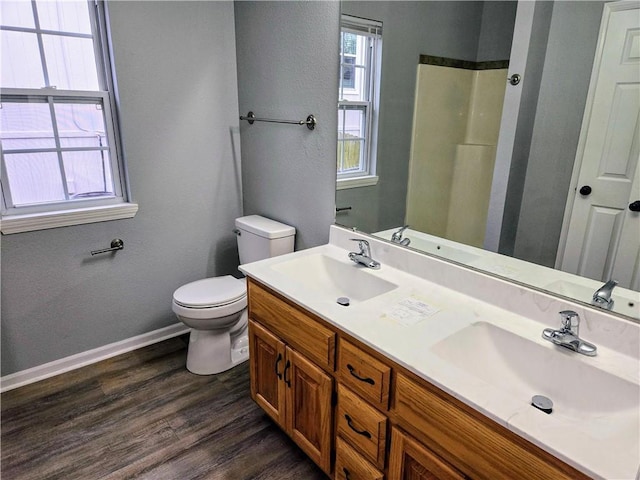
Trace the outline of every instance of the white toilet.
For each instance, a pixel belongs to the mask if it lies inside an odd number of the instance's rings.
[[[216,374],[227,370],[238,364],[247,360],[249,355],[248,346],[246,281],[229,275],[195,281],[178,288],[173,295],[172,310],[182,322],[191,328],[187,359],[187,369],[193,373],[203,375]],[[257,215],[252,215],[239,218],[235,221],[240,261],[243,264],[292,252],[294,248],[295,228]]]

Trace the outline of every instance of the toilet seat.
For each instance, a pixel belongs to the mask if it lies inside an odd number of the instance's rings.
[[[173,295],[173,299],[174,303],[182,307],[193,309],[205,309],[223,307],[239,302],[245,305],[239,309],[246,307],[246,283],[244,279],[238,279],[228,274],[227,276],[208,278],[192,282],[182,286],[175,291]]]

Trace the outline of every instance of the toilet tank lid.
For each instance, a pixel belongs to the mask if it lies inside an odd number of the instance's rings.
[[[257,215],[251,215],[238,218],[234,221],[237,228],[257,235],[266,238],[273,239],[291,236],[295,235],[296,231],[294,227]]]

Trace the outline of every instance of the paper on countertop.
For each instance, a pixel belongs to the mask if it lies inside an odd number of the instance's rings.
[[[381,315],[380,319],[387,319],[404,326],[412,326],[433,315],[439,311],[439,309],[415,297],[408,297],[392,305]]]

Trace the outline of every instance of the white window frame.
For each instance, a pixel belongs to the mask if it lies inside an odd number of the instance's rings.
[[[128,184],[118,126],[115,92],[115,76],[111,64],[110,47],[106,7],[102,1],[88,0],[89,13],[93,33],[87,34],[52,31],[40,28],[36,12],[34,13],[35,23],[33,28],[25,27],[1,26],[2,30],[33,33],[38,36],[55,34],[67,36],[93,39],[100,91],[61,90],[54,86],[37,89],[11,88],[2,88],[0,92],[2,102],[16,102],[25,101],[49,104],[51,110],[55,103],[93,103],[101,105],[104,117],[107,142],[107,147],[83,147],[75,148],[61,147],[55,120],[53,126],[56,145],[51,148],[16,150],[0,150],[2,156],[0,185],[1,189],[1,215],[0,232],[7,234],[134,217],[138,209],[137,204],[128,201],[131,197]],[[62,159],[62,151],[81,151],[102,150],[108,153],[114,190],[113,195],[96,198],[70,199],[63,175],[63,184],[66,200],[41,204],[15,206],[12,202],[4,159],[5,154],[49,152],[57,154],[60,163]],[[42,42],[39,41],[41,56],[43,55]],[[32,7],[35,11],[35,1],[31,0]],[[45,71],[45,81],[48,81]]]
[[[341,15],[341,32],[352,33],[366,37],[368,51],[365,55],[365,61],[363,65],[354,65],[354,74],[357,68],[365,71],[364,80],[365,84],[364,90],[368,98],[363,101],[350,101],[344,98],[343,94],[354,90],[342,86],[343,65],[341,61],[340,71],[338,115],[343,115],[345,110],[359,110],[363,112],[363,129],[364,135],[363,142],[361,168],[357,171],[337,173],[337,190],[341,189],[375,185],[379,181],[376,174],[377,132],[379,105],[380,72],[382,49],[382,22],[345,15]],[[345,142],[339,138],[338,147]],[[343,55],[341,51],[341,59]]]

